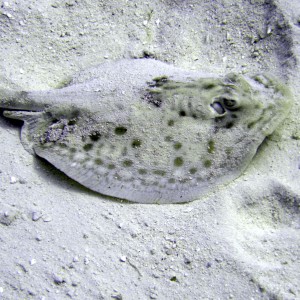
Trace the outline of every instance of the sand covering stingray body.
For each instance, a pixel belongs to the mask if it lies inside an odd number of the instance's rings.
[[[67,175],[85,186],[100,193],[140,203],[173,203],[190,201],[196,199],[217,185],[226,183],[240,175],[256,153],[258,147],[267,135],[271,134],[287,114],[291,105],[291,95],[286,87],[265,76],[255,76],[247,78],[233,74],[222,77],[207,75],[197,72],[182,70],[152,59],[138,59],[106,63],[78,74],[67,87],[48,91],[29,91],[25,92],[0,90],[0,107],[7,109],[4,113],[6,117],[24,120],[22,140],[25,147],[39,156],[44,158]]]

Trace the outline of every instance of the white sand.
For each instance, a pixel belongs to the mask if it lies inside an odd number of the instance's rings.
[[[298,0],[286,1],[243,0],[203,1],[190,0],[118,1],[53,1],[47,0],[25,1],[2,1],[0,20],[1,87],[20,87],[25,90],[50,89],[62,86],[76,71],[110,60],[126,57],[141,57],[146,54],[181,67],[223,74],[233,71],[245,73],[268,72],[289,82],[295,96],[295,104],[288,119],[264,144],[243,176],[233,182],[194,202],[180,205],[145,205],[125,203],[94,193],[80,186],[45,162],[26,152],[20,142],[18,125],[0,117],[1,156],[0,174],[0,299],[228,299],[300,299],[300,236],[299,232],[300,178],[300,121],[299,117],[300,71],[295,61],[300,59],[300,4]]]

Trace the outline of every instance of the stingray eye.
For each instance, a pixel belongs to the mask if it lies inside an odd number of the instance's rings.
[[[233,99],[227,98],[223,98],[223,100],[224,106],[230,110],[231,109],[233,109],[237,108],[237,101]]]
[[[211,104],[211,106],[217,113],[221,115],[225,113],[225,110],[220,102],[215,102]]]

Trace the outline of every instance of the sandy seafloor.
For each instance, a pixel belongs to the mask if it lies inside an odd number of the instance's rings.
[[[26,90],[51,89],[64,85],[75,72],[111,60],[149,56],[183,68],[223,74],[233,71],[246,74],[267,72],[289,83],[295,98],[294,106],[283,125],[267,139],[244,174],[227,186],[218,188],[208,195],[190,203],[178,205],[142,205],[113,200],[85,189],[47,163],[24,150],[19,137],[19,125],[0,117],[1,156],[0,161],[0,299],[255,299],[300,299],[300,228],[299,224],[300,186],[300,72],[298,63],[300,59],[300,2],[296,0],[289,1],[245,0],[240,1],[168,0],[138,1],[44,0],[9,0],[0,2],[0,88],[20,88]]]

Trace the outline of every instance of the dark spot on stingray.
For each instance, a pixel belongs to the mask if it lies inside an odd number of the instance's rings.
[[[175,122],[173,121],[175,120],[169,120],[168,122],[168,126],[173,126]]]
[[[127,132],[127,128],[122,126],[118,126],[120,127],[116,127],[115,130],[115,134],[118,135],[123,135]]]
[[[154,58],[155,60],[155,55],[152,53],[146,50],[144,50],[142,54],[142,57],[147,59],[150,58]]]
[[[80,110],[76,109],[72,111],[70,117],[70,119],[77,119],[80,115],[80,113],[81,115]]]
[[[155,81],[155,85],[156,87],[160,87],[162,86],[166,83],[168,82],[168,77],[164,75],[159,77],[153,78],[154,83]]]
[[[250,130],[253,126],[254,128],[254,125],[257,123],[255,121],[250,123],[247,125],[248,130],[249,128]]]
[[[229,129],[233,127],[234,126],[234,122],[227,122],[225,126],[228,130]]]
[[[103,163],[102,159],[98,158],[97,159],[96,157],[95,162],[97,165],[102,165]]]
[[[208,90],[214,88],[216,85],[213,83],[204,83],[202,86],[202,88]]]
[[[222,123],[225,117],[226,116],[221,116],[214,118],[215,123]]]
[[[212,140],[211,139],[208,143],[208,153],[212,154],[213,152],[214,154],[215,148],[215,142]]]
[[[140,147],[142,143],[141,140],[137,139],[134,139],[132,142],[131,146],[133,147],[131,148],[139,148]]]
[[[68,146],[64,143],[58,143],[58,146],[62,148],[67,148]]]
[[[108,164],[107,168],[111,170],[114,169],[115,169],[115,165],[113,164]]]
[[[204,166],[204,167],[208,168],[211,167],[212,163],[212,161],[210,160],[205,160],[203,164]]]
[[[50,119],[54,116],[53,115],[50,111],[45,111],[45,116]]]
[[[93,145],[94,144],[88,143],[90,144],[85,144],[83,147],[84,150],[86,151],[90,151],[92,149]]]
[[[139,169],[138,172],[139,174],[143,175],[147,174],[147,170],[145,169]]]
[[[172,90],[177,89],[180,87],[178,85],[174,84],[172,84],[168,83],[168,84],[163,86],[163,89],[166,90]]]
[[[94,131],[90,133],[89,136],[90,139],[95,142],[98,141],[101,137],[101,133],[98,131]]]
[[[60,120],[54,117],[51,119],[51,123],[54,124],[59,123]]]
[[[157,175],[164,176],[166,175],[166,172],[162,170],[154,170],[153,173]]]
[[[194,174],[197,172],[197,168],[191,168],[189,171],[189,173],[193,175]]]
[[[189,88],[193,89],[198,87],[198,85],[196,84],[189,83],[187,84],[183,87],[188,88]]]
[[[77,121],[74,117],[72,120],[71,118],[68,122],[68,125],[71,126],[75,125]]]
[[[177,150],[179,150],[182,146],[183,145],[179,142],[176,142],[174,145],[174,149]]]
[[[124,168],[125,167],[129,167],[133,165],[133,161],[129,160],[124,160],[123,163]]]
[[[175,183],[175,179],[173,178],[171,178],[167,181],[172,184]]]
[[[184,163],[183,158],[181,157],[176,157],[174,160],[174,166],[179,167],[181,167]]]
[[[186,116],[186,112],[183,110],[182,109],[179,113],[179,116],[183,117]]]

